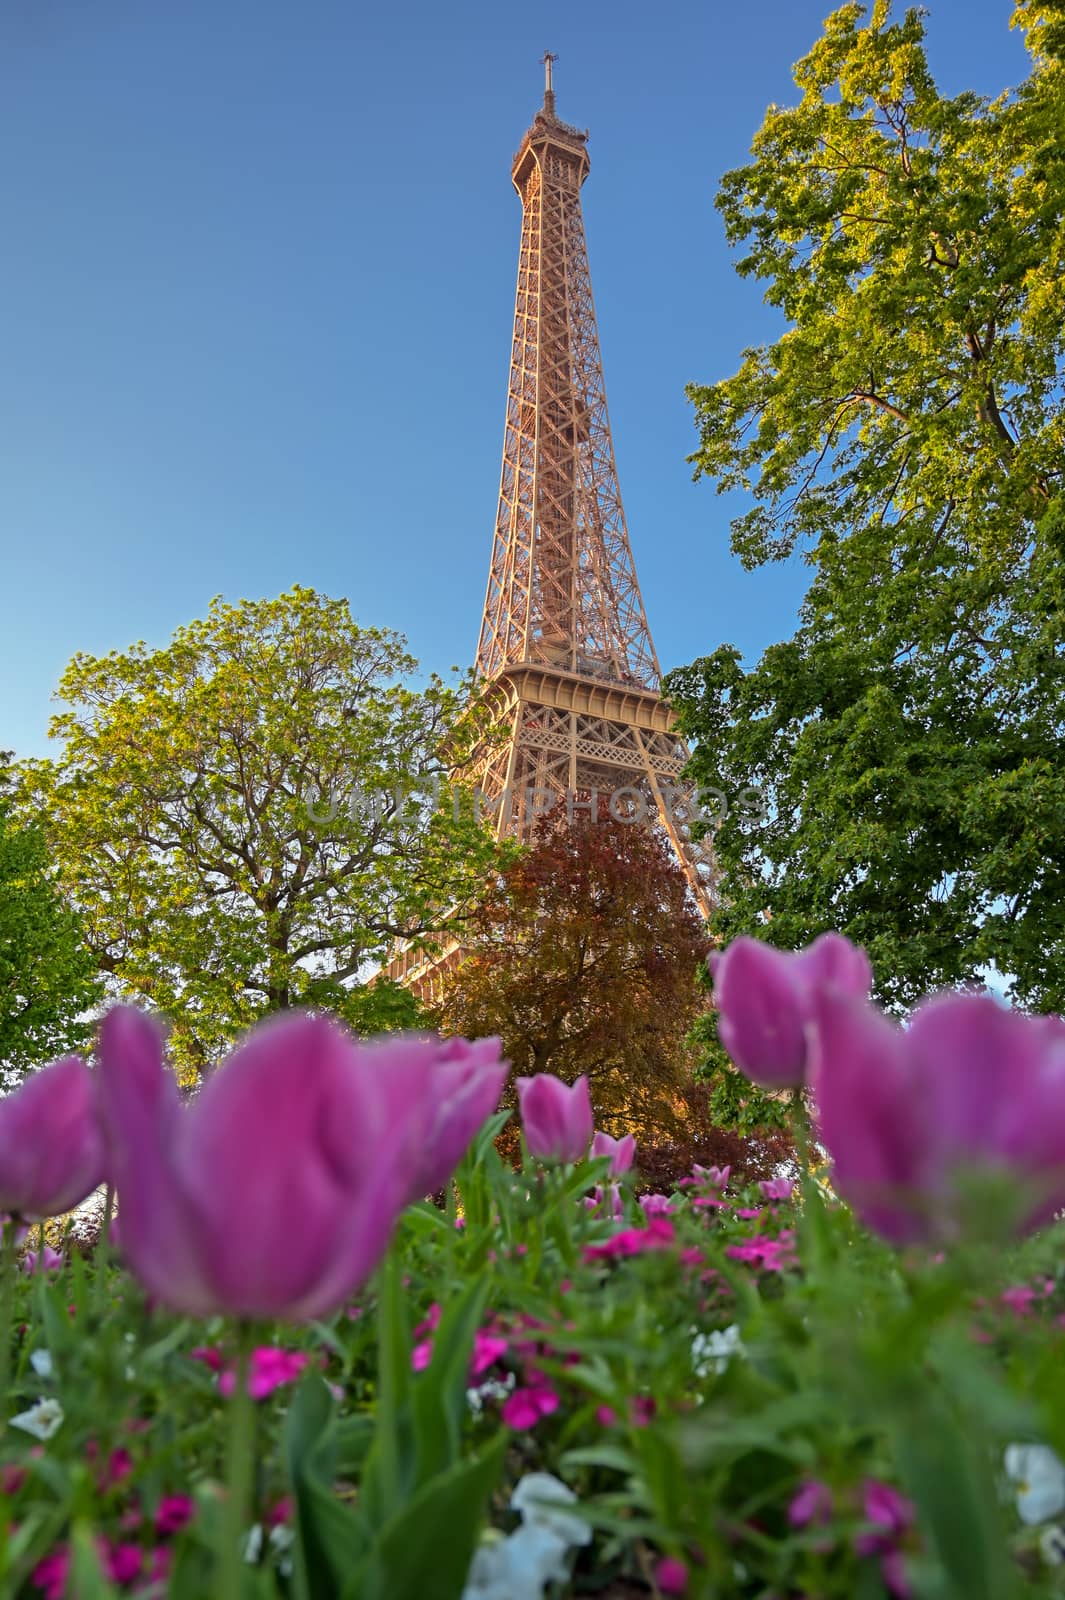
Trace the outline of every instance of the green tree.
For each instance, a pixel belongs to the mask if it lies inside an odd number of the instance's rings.
[[[435,930],[480,891],[497,849],[460,791],[447,785],[442,750],[465,705],[465,690],[433,678],[420,690],[405,683],[416,666],[399,635],[354,624],[347,603],[298,588],[272,601],[212,604],[205,619],[179,629],[168,646],[73,659],[57,691],[71,709],[53,719],[52,735],[65,741],[61,758],[27,765],[26,779],[46,824],[65,890],[82,911],[89,943],[118,989],[142,997],[173,1021],[175,1046],[186,1068],[198,1069],[215,1060],[243,1028],[267,1013],[298,1004],[330,1008],[364,1031],[412,1023],[418,1014],[412,998],[392,984],[362,982],[397,936]],[[462,758],[452,740],[448,761]]]
[[[766,283],[765,297],[787,324],[777,341],[746,352],[734,377],[691,390],[702,435],[695,470],[749,496],[749,508],[732,523],[733,549],[749,568],[799,552],[815,570],[794,639],[771,648],[749,672],[729,645],[669,678],[666,688],[695,747],[695,776],[726,791],[760,787],[765,811],[734,809],[715,831],[724,906],[715,928],[724,938],[748,930],[791,948],[834,926],[868,946],[883,1001],[904,1005],[933,983],[968,979],[990,964],[1013,978],[1019,998],[1044,1007],[1065,1004],[1065,663],[1063,346],[1065,333],[1065,73],[1060,5],[1021,5],[1013,21],[1026,29],[1033,70],[1021,87],[989,102],[972,93],[942,96],[927,68],[920,11],[893,22],[885,0],[871,10],[848,4],[828,18],[823,37],[795,68],[798,104],[769,110],[746,166],[725,176],[718,199],[730,242],[747,247],[737,269]]]
[[[433,1021],[446,1032],[474,1037],[498,1034],[516,1074],[551,1073],[569,1082],[587,1074],[600,1127],[610,1131],[674,1129],[684,1115],[684,1095],[691,1082],[691,1059],[685,1046],[686,1034],[707,1003],[697,984],[697,970],[708,949],[703,920],[692,903],[685,877],[664,838],[644,825],[573,810],[561,804],[540,819],[530,847],[503,867],[468,923],[463,938],[464,958],[451,972]]]
[[[7,756],[0,752],[0,1077],[5,1088],[34,1066],[82,1046],[93,1026],[85,1017],[98,1002],[102,988],[96,962],[83,941],[79,920],[58,891],[42,829],[17,819],[14,801],[14,776]]]

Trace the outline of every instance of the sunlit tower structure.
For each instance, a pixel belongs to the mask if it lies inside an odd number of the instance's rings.
[[[590,167],[586,133],[562,121],[556,113],[552,68],[557,56],[545,54],[545,97],[512,162],[512,178],[523,212],[500,487],[476,667],[495,732],[476,767],[476,783],[500,835],[530,836],[537,817],[567,795],[572,804],[658,823],[666,832],[704,914],[713,906],[713,876],[707,852],[688,837],[694,797],[680,777],[688,755],[661,694],[661,675],[632,558],[611,437],[580,197]],[[389,972],[425,992],[458,947],[428,960],[411,949],[394,960]]]
[[[497,724],[503,722],[507,736],[491,749],[479,781],[501,833],[527,835],[550,797],[569,795],[620,815],[646,815],[666,830],[702,909],[712,906],[712,878],[707,857],[687,838],[692,796],[679,778],[688,756],[661,695],[661,677],[633,561],[615,464],[580,198],[590,168],[586,133],[561,121],[556,112],[552,54],[546,54],[544,101],[513,160],[512,175],[523,213],[499,498],[476,666]]]

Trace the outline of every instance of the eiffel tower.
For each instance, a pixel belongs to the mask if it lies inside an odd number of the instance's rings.
[[[634,567],[614,459],[580,199],[589,168],[587,134],[557,117],[551,69],[557,57],[547,53],[544,101],[513,160],[512,177],[523,211],[500,491],[476,668],[494,717],[507,731],[484,762],[479,785],[502,833],[528,836],[538,815],[562,798],[615,815],[656,821],[665,829],[703,912],[712,909],[712,881],[708,859],[688,838],[693,796],[679,778],[688,756],[660,694],[660,672]]]
[[[538,816],[561,801],[606,815],[656,823],[665,830],[703,914],[713,909],[713,880],[709,856],[688,836],[695,798],[680,776],[689,754],[673,729],[673,716],[661,697],[661,676],[636,576],[620,493],[609,422],[580,198],[589,169],[587,133],[565,123],[556,115],[552,68],[557,56],[545,54],[545,97],[513,160],[512,178],[523,212],[500,490],[476,667],[495,732],[475,768],[480,796],[500,835],[530,836]],[[426,994],[458,948],[453,942],[448,953],[428,959],[409,949],[390,964],[389,973]]]

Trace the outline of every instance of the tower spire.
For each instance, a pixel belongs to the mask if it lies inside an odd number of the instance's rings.
[[[555,93],[553,85],[553,63],[559,59],[558,55],[547,51],[541,59],[545,69],[545,90],[543,111],[550,116],[555,116]]]

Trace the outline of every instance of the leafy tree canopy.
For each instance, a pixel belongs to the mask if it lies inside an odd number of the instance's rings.
[[[5,1087],[35,1066],[80,1047],[91,1032],[91,1021],[86,1020],[101,994],[97,963],[83,941],[77,916],[64,902],[57,887],[43,831],[30,823],[20,823],[15,813],[14,794],[15,779],[8,756],[0,752],[0,1079]]]
[[[823,37],[795,68],[798,103],[769,110],[746,166],[725,176],[718,201],[741,274],[757,278],[786,325],[777,341],[746,352],[735,376],[691,390],[702,435],[695,470],[750,498],[732,527],[733,549],[749,568],[799,552],[814,570],[796,634],[747,671],[729,645],[667,679],[703,783],[762,789],[765,815],[730,813],[715,836],[724,906],[715,928],[725,938],[746,930],[794,948],[829,926],[842,929],[870,949],[883,1001],[906,1005],[931,984],[972,978],[989,964],[1013,978],[1019,998],[1044,1007],[1065,1004],[1065,774],[1062,758],[1065,614],[1063,346],[1065,327],[1065,74],[1061,4],[1022,4],[1013,21],[1026,30],[1034,65],[1027,81],[996,99],[940,94],[927,65],[919,10],[893,21],[887,1],[843,6],[827,20]]]
[[[498,1034],[517,1074],[549,1072],[570,1082],[588,1075],[599,1126],[612,1131],[669,1127],[691,1075],[684,1039],[706,1002],[695,980],[707,947],[703,922],[690,899],[686,880],[666,841],[644,825],[605,817],[595,820],[585,811],[560,805],[540,820],[530,848],[503,868],[463,934],[465,959],[453,972],[434,1021],[447,1032],[473,1037]]]
[[[239,1031],[268,1012],[297,1004],[328,1007],[365,1031],[414,1022],[414,1000],[393,985],[359,983],[396,936],[436,929],[481,889],[497,850],[466,798],[447,784],[444,745],[465,704],[465,689],[432,678],[419,690],[406,683],[416,666],[398,634],[356,625],[346,603],[297,587],[274,601],[212,603],[206,618],[180,629],[164,649],[140,645],[100,658],[76,656],[61,679],[58,694],[72,708],[53,719],[52,734],[65,742],[59,759],[28,764],[25,778],[46,823],[65,889],[82,913],[91,947],[118,987],[151,1003],[174,1022],[174,1044],[186,1067],[200,1068],[218,1057]]]

